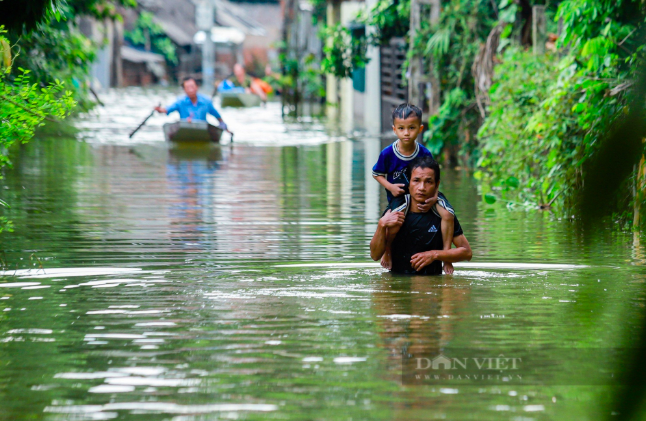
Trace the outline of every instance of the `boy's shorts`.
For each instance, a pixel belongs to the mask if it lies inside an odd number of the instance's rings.
[[[410,194],[405,194],[405,195],[394,197],[385,210],[383,211],[382,216],[390,209],[394,212],[399,211],[403,212],[407,215],[410,204]],[[440,216],[436,208],[438,205],[442,207],[448,211],[455,216],[455,212],[452,206],[441,191],[440,193],[439,191],[438,196],[437,204],[433,206],[432,211],[438,216]]]

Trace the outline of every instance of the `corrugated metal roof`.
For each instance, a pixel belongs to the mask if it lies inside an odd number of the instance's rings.
[[[154,21],[161,26],[168,37],[177,45],[184,46],[192,44],[194,37],[197,32],[195,20],[195,0],[138,0],[139,6],[154,15]],[[255,20],[248,17],[248,13],[244,10],[244,6],[237,5],[225,0],[215,0],[215,22],[218,26],[235,28],[249,35],[265,36],[267,33],[263,26]],[[136,15],[131,17],[127,20],[136,19]],[[132,25],[129,21],[126,26]]]
[[[247,34],[261,36],[266,35],[266,30],[256,21],[247,17],[248,13],[245,12],[244,8],[225,0],[215,0],[216,10],[216,23],[225,27],[232,27],[240,30]]]
[[[173,22],[162,17],[154,16],[153,21],[161,26],[165,33],[172,41],[181,46],[191,45],[194,33],[190,34],[184,29],[180,26]]]
[[[164,63],[165,59],[162,55],[150,52],[138,50],[128,46],[121,46],[121,55],[122,59],[128,61],[136,63]]]

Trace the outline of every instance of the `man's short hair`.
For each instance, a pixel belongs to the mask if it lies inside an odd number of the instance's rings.
[[[195,78],[190,76],[186,76],[188,77],[184,77],[181,82],[181,87],[183,88],[186,81],[193,80],[197,86],[197,82]]]
[[[435,175],[435,182],[436,184],[440,182],[440,168],[438,163],[432,157],[428,156],[423,156],[415,159],[410,163],[406,169],[406,175],[409,181],[411,179],[412,173],[414,169],[419,168],[423,169],[428,168],[433,170]]]
[[[411,115],[415,115],[419,120],[421,125],[422,119],[422,110],[418,107],[412,104],[408,103],[402,103],[396,107],[392,114],[392,120],[393,126],[395,118],[401,119],[405,119],[411,116]]]

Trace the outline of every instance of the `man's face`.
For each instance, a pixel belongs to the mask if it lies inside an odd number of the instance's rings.
[[[246,74],[244,67],[238,63],[234,65],[233,70],[234,74],[238,79],[242,80],[245,78]]]
[[[413,114],[405,119],[395,118],[393,122],[393,130],[396,135],[398,139],[405,143],[409,143],[414,142],[423,128],[419,118]]]
[[[184,90],[187,95],[188,96],[192,98],[193,97],[197,94],[198,89],[197,85],[195,81],[191,79],[190,79],[186,81],[185,81],[183,85]]]
[[[435,170],[428,168],[421,168],[417,167],[412,171],[410,180],[409,189],[412,198],[419,203],[421,203],[434,196],[440,184],[435,182]]]

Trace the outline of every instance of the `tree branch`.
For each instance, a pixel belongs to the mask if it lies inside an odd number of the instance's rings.
[[[21,104],[16,102],[10,98],[3,94],[0,94],[0,98],[1,98],[14,105],[40,118],[42,118],[48,121],[53,122],[60,122],[57,120],[52,118],[45,115],[40,114],[33,110]]]

